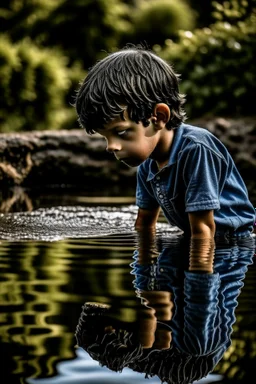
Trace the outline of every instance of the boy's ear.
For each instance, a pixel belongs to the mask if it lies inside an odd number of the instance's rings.
[[[167,104],[163,103],[157,103],[154,109],[153,118],[156,125],[157,127],[158,125],[159,129],[163,128],[163,124],[165,126],[170,119],[171,113],[170,109]]]

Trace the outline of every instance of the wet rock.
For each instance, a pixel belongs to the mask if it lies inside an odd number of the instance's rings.
[[[6,186],[39,187],[46,188],[50,186],[74,186],[85,189],[97,185],[103,187],[115,183],[125,184],[134,182],[135,174],[135,169],[131,169],[116,161],[110,154],[105,151],[105,143],[103,138],[95,135],[91,137],[90,138],[83,130],[47,131],[39,132],[0,134],[0,186]]]

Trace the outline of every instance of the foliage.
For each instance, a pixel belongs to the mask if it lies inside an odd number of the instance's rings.
[[[223,4],[215,2],[215,18],[218,20],[207,28],[197,29],[193,31],[180,31],[180,38],[178,42],[167,40],[163,47],[155,46],[155,49],[159,55],[174,64],[175,70],[182,74],[181,89],[187,96],[187,110],[189,117],[195,117],[206,114],[239,115],[252,115],[256,113],[251,101],[255,99],[256,79],[255,63],[256,49],[256,8],[248,10],[249,4],[245,1],[234,0]]]
[[[74,111],[68,105],[65,100],[68,91],[71,85],[71,80],[70,71],[67,67],[65,57],[55,50],[43,49],[38,47],[28,38],[14,44],[4,35],[0,35],[0,76],[1,80],[0,85],[0,120],[2,132],[24,130],[57,129],[64,126],[73,116]],[[77,78],[81,76],[82,72],[78,69]]]
[[[8,33],[9,38],[14,42],[19,41],[23,38],[28,36],[32,37],[32,32],[35,27],[40,20],[47,20],[52,11],[59,5],[59,0],[53,0],[49,1],[41,0],[1,0],[0,9],[0,33]]]
[[[119,39],[123,33],[127,33],[131,26],[128,20],[129,7],[123,0],[61,0],[60,4],[51,13],[48,18],[38,22],[36,26],[32,31],[32,35],[42,44],[48,46],[57,46],[61,48],[65,54],[69,56],[71,62],[78,59],[82,61],[84,68],[88,69],[98,59],[104,56],[105,52],[118,48]]]
[[[155,44],[163,44],[166,39],[169,38],[175,39],[177,37],[179,29],[187,29],[189,30],[194,28],[195,20],[195,13],[188,5],[186,1],[181,0],[178,2],[175,0],[137,0],[134,5],[133,10],[130,14],[130,21],[132,26],[130,35],[125,36],[126,40],[129,39],[129,42],[136,44],[146,42],[148,46],[152,47]]]
[[[143,43],[153,48],[161,56],[174,64],[176,71],[182,74],[181,91],[187,94],[187,111],[189,116],[212,114],[249,114],[254,112],[250,100],[255,98],[256,73],[254,62],[256,43],[256,0],[223,0],[203,2],[199,0],[126,0],[2,0],[0,6],[0,89],[1,93],[0,115],[1,131],[7,131],[70,128],[78,126],[74,109],[70,106],[79,82],[85,75],[85,70],[106,54],[119,48],[128,43]]]

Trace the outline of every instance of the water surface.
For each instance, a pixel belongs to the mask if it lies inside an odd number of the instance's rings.
[[[114,207],[106,206],[82,206],[77,205],[36,209],[30,212],[18,212],[2,214],[0,218],[0,316],[1,382],[37,384],[49,383],[145,383],[145,375],[125,368],[122,373],[113,372],[106,367],[102,367],[81,348],[76,345],[75,332],[84,302],[95,302],[109,305],[115,309],[115,316],[130,323],[135,320],[138,302],[135,291],[131,264],[137,244],[133,224],[136,213],[136,207],[132,205]],[[232,344],[212,374],[201,382],[221,381],[223,377],[243,382],[252,370],[255,362],[256,338],[255,259],[248,267],[236,312],[236,321],[233,327]],[[158,226],[159,239],[175,238],[180,235],[179,229],[169,227],[163,219]],[[160,379],[155,376],[149,379],[151,383],[160,383]]]

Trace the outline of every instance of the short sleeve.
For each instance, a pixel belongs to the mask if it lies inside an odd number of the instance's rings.
[[[196,143],[190,149],[184,163],[183,174],[183,178],[185,186],[185,208],[186,212],[190,212],[202,210],[215,210],[220,208],[220,193],[222,186],[223,174],[226,174],[226,164],[223,157],[205,145]]]
[[[144,164],[143,164],[138,167],[137,172],[137,176],[136,197],[136,204],[139,208],[151,210],[157,208],[159,205],[155,197],[150,183],[147,179],[148,172],[145,168]]]

